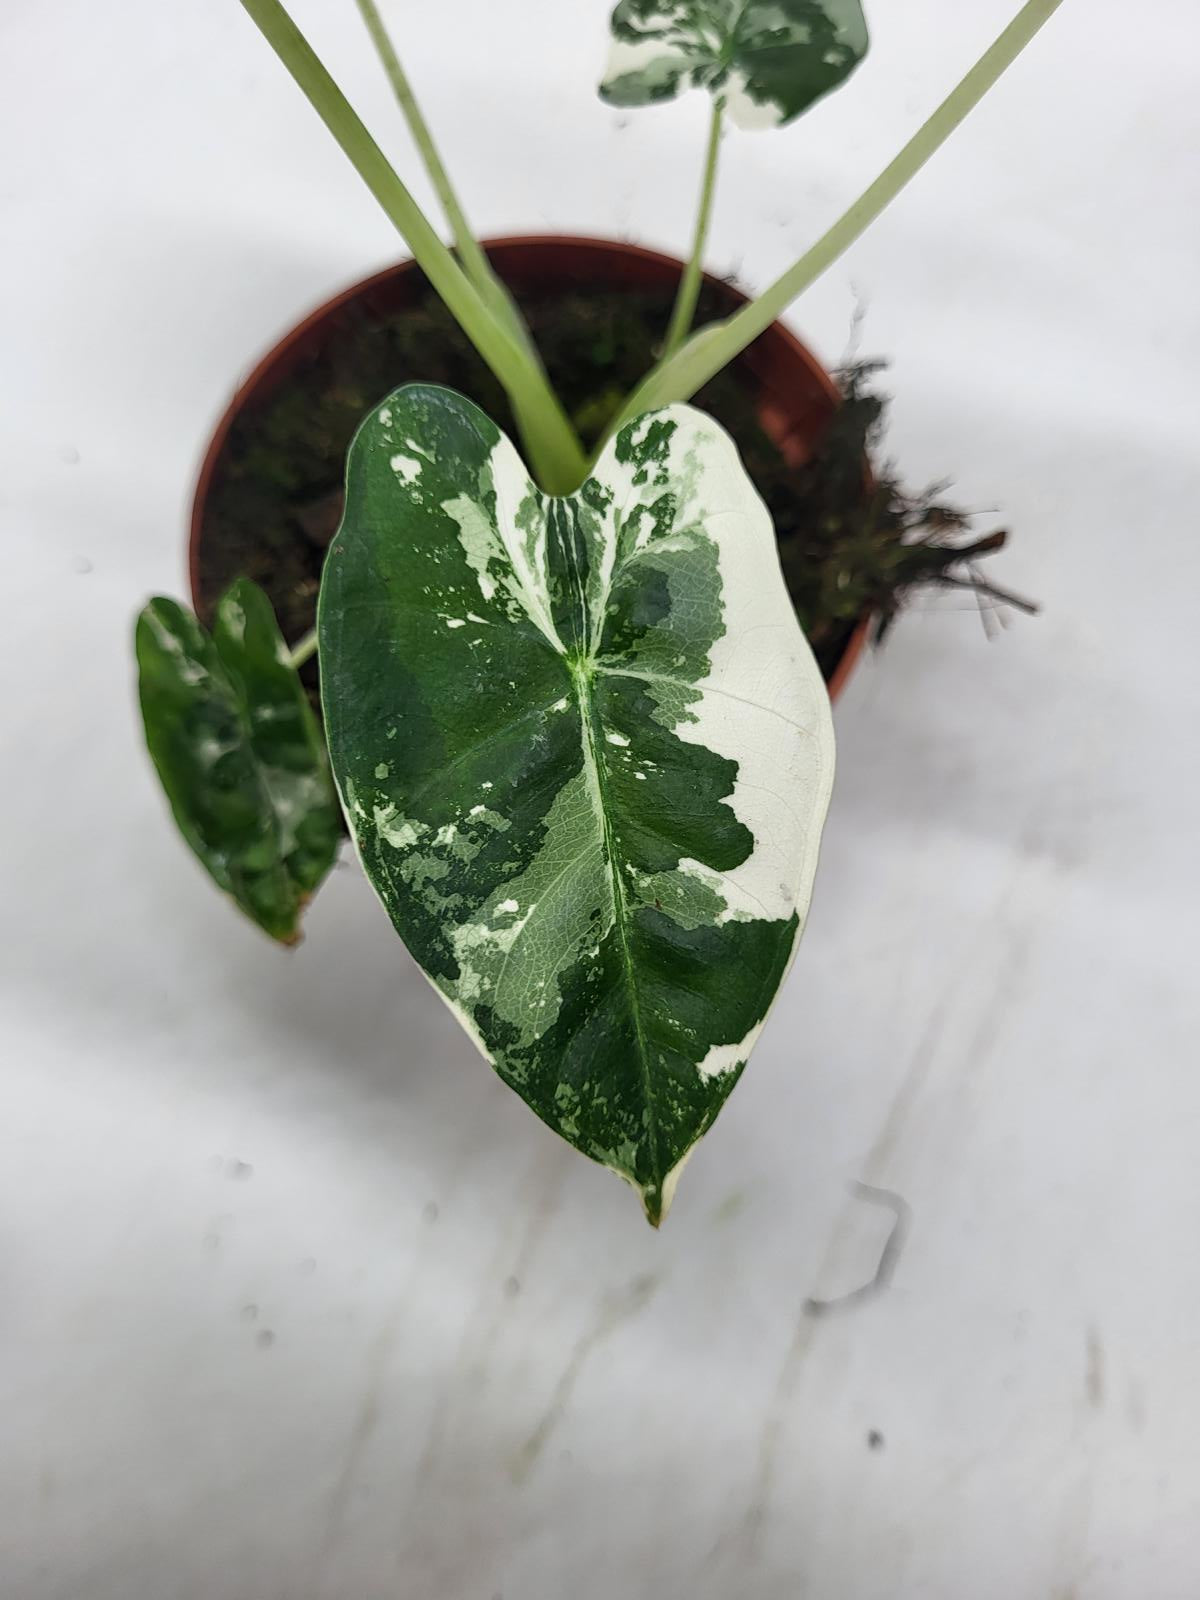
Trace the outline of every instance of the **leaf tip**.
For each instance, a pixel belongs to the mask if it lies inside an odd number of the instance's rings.
[[[694,1143],[667,1173],[662,1180],[638,1187],[646,1219],[654,1229],[658,1230],[666,1219],[672,1206],[680,1177],[695,1147]]]

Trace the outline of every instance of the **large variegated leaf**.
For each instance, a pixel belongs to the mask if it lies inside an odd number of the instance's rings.
[[[301,910],[331,866],[341,837],[339,813],[320,730],[282,638],[267,596],[249,580],[239,580],[220,598],[211,636],[191,612],[166,597],[150,601],[139,616],[136,632],[140,698],[148,746],[180,831],[214,880],[268,934],[288,944],[298,939]]]
[[[636,1185],[655,1224],[667,1209],[680,1166],[735,1084],[791,959],[805,917],[832,777],[833,743],[826,690],[784,592],[770,520],[722,429],[684,405],[646,415],[618,433],[577,495],[549,500],[533,486],[513,446],[476,406],[447,390],[413,385],[392,395],[364,422],[350,450],[345,517],[327,561],[318,610],[323,700],[334,773],[365,868],[406,944],[497,1072],[564,1138]]]
[[[687,87],[703,87],[724,103],[731,118],[743,127],[777,126],[791,121],[848,77],[868,49],[868,32],[860,0],[621,0],[611,17],[613,44],[600,95],[616,105],[642,105],[673,98]]]

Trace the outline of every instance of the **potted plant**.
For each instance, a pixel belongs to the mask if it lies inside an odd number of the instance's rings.
[[[493,1067],[555,1131],[636,1187],[652,1224],[665,1216],[683,1163],[735,1085],[795,952],[807,911],[834,768],[827,680],[846,670],[874,609],[883,627],[906,586],[923,580],[991,589],[970,565],[1004,536],[961,543],[966,518],[928,497],[910,498],[864,459],[881,407],[860,370],[838,390],[776,318],[864,229],[959,124],[1061,2],[1031,0],[926,124],[827,234],[757,299],[703,277],[702,265],[724,124],[785,125],[849,78],[869,47],[860,0],[620,0],[602,95],[616,105],[644,105],[696,86],[713,100],[693,245],[687,264],[596,241],[510,241],[485,249],[474,238],[372,0],[357,0],[449,220],[456,248],[447,249],[278,0],[242,2],[408,243],[415,262],[357,286],[293,332],[241,390],[206,459],[192,525],[193,610],[158,597],[139,616],[136,643],[146,740],[181,831],[215,880],[270,936],[289,944],[346,831],[407,948]]]

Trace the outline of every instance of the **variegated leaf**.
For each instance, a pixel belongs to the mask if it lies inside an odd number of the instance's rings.
[[[327,561],[318,610],[323,699],[334,774],[366,870],[406,944],[494,1068],[554,1130],[636,1186],[652,1223],[665,1214],[681,1164],[735,1084],[791,960],[806,913],[834,763],[827,692],[785,594],[769,517],[720,426],[686,405],[647,414],[618,433],[577,495],[548,499],[534,487],[510,441],[473,404],[447,390],[414,385],[394,392],[363,424],[349,452],[345,517]]]
[[[147,744],[181,833],[217,884],[269,935],[289,944],[298,939],[301,910],[331,867],[341,838],[338,807],[321,734],[265,593],[245,579],[235,582],[218,602],[211,636],[190,611],[167,598],[154,598],[142,611],[135,629],[140,695]]]
[[[690,86],[704,87],[724,104],[730,117],[742,127],[757,128],[787,124],[848,77],[868,50],[868,32],[860,0],[621,0],[611,17],[613,44],[600,95],[614,105],[635,106],[671,99]]]

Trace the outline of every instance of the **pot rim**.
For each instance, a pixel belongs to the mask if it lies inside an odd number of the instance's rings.
[[[237,416],[264,380],[316,326],[345,306],[400,276],[420,270],[414,258],[407,258],[371,273],[318,304],[268,347],[237,386],[214,427],[202,459],[192,497],[187,546],[187,575],[193,606],[198,605],[200,546],[209,493],[218,463]],[[532,248],[594,250],[597,259],[623,257],[681,271],[684,264],[671,254],[623,240],[612,240],[599,235],[548,233],[501,235],[479,241],[485,252]],[[840,403],[841,395],[831,375],[808,347],[778,318],[761,337],[770,337],[803,369],[832,403]],[[856,621],[826,687],[832,701],[839,696],[859,662],[868,641],[873,619],[869,612]],[[703,283],[721,289],[737,305],[748,303],[748,295],[726,280],[704,272]]]

